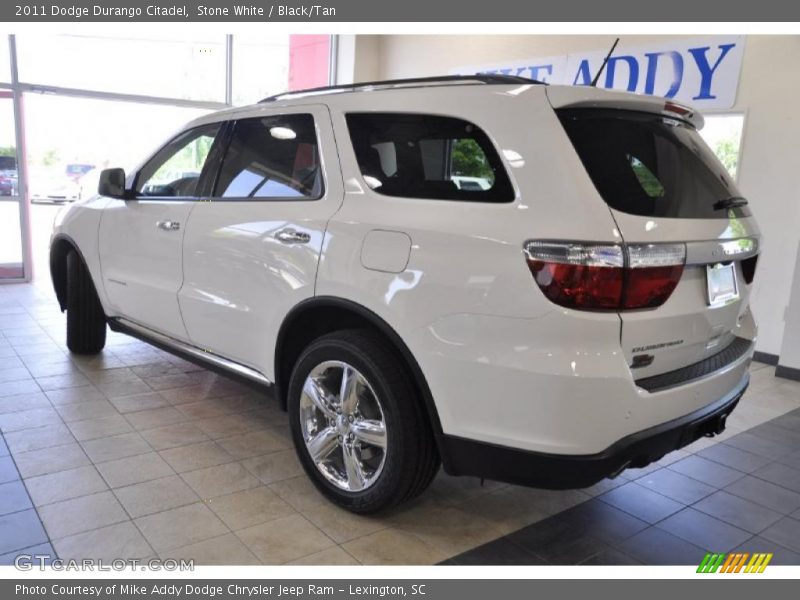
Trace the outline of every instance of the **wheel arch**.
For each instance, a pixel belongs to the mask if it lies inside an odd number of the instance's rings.
[[[376,332],[388,341],[408,370],[415,388],[421,398],[431,427],[438,444],[442,431],[440,420],[429,386],[419,365],[412,353],[400,336],[384,319],[366,307],[350,300],[331,296],[317,296],[303,301],[294,307],[286,316],[281,326],[276,340],[274,374],[275,394],[281,407],[286,411],[287,405],[286,390],[293,365],[308,343],[319,336],[339,330],[354,328],[365,328]]]
[[[66,310],[67,294],[67,257],[70,251],[76,251],[83,262],[87,264],[80,250],[74,240],[69,236],[60,232],[52,239],[49,254],[49,265],[51,278],[54,289],[60,308],[62,312]]]

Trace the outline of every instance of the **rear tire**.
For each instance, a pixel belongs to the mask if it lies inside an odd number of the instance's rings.
[[[293,440],[302,465],[316,487],[332,502],[354,513],[364,514],[382,511],[413,498],[425,490],[436,475],[440,463],[432,431],[423,405],[400,358],[379,335],[365,330],[346,330],[324,335],[313,342],[303,351],[295,366],[288,386],[288,407]],[[356,380],[355,409],[349,411],[346,403],[341,401],[341,380],[346,369]],[[331,448],[321,461],[312,457],[308,444],[324,435],[332,436],[324,448]],[[324,411],[312,400],[307,387],[312,382],[323,389],[327,404]],[[373,437],[374,428],[364,437],[358,424],[368,423],[372,427],[382,422],[384,437]],[[353,472],[352,456],[359,463]]]
[[[102,308],[89,272],[83,261],[76,251],[72,250],[67,256],[67,346],[71,352],[78,354],[97,354],[103,349],[106,339],[106,317]]]

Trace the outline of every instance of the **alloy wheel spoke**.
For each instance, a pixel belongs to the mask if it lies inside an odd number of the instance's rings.
[[[385,425],[382,421],[365,419],[358,419],[351,425],[351,431],[357,440],[372,446],[384,449],[386,448],[386,432]]]
[[[357,386],[359,375],[353,368],[348,365],[343,365],[342,370],[342,378],[340,392],[339,396],[341,404],[342,413],[347,414],[352,414],[355,410],[358,404],[357,390]]]
[[[337,431],[331,427],[327,427],[308,440],[307,445],[308,451],[315,463],[319,463],[328,457],[334,449],[338,446]]]
[[[325,389],[315,378],[308,377],[304,383],[303,392],[312,402],[326,417],[331,418],[335,415],[335,410],[331,405]]]
[[[361,491],[365,486],[365,475],[355,446],[351,444],[343,444],[343,456],[349,490],[353,491]]]

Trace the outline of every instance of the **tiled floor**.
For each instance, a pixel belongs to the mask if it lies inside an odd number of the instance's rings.
[[[553,492],[440,476],[419,500],[383,517],[357,517],[333,507],[318,494],[302,472],[291,448],[286,417],[271,399],[130,338],[111,333],[105,352],[93,359],[68,355],[64,346],[64,317],[58,309],[47,281],[32,285],[0,286],[0,486],[0,562],[8,562],[23,549],[50,552],[49,542],[60,558],[194,558],[198,564],[302,563],[306,564],[471,563],[632,563],[693,562],[701,550],[766,549],[776,552],[776,561],[800,562],[800,388],[800,384],[774,378],[772,367],[754,365],[751,389],[729,421],[729,430],[720,438],[701,441],[647,469],[629,472],[585,490]]]

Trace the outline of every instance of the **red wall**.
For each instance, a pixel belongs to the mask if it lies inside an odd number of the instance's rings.
[[[293,91],[324,86],[328,85],[330,35],[289,35],[289,90]]]

